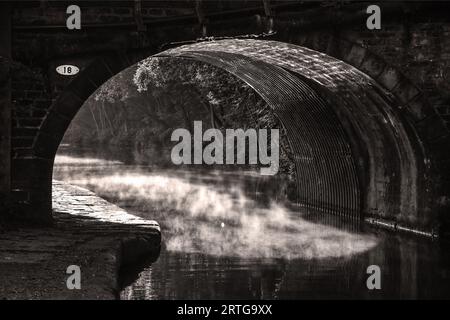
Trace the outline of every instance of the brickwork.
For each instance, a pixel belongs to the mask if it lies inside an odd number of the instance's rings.
[[[79,31],[65,31],[65,6],[48,3],[46,7],[22,3],[15,7],[13,17],[13,88],[12,188],[18,220],[48,222],[50,207],[50,185],[53,157],[63,133],[85,99],[108,78],[140,59],[159,52],[171,42],[194,41],[202,34],[194,4],[186,0],[169,4],[162,2],[146,3],[141,9],[147,30],[138,32],[132,2],[126,2],[113,8],[106,2],[96,1],[82,7],[85,28]],[[450,166],[450,152],[448,146],[449,105],[450,27],[449,21],[423,15],[416,21],[420,8],[409,11],[400,6],[393,5],[394,14],[383,16],[382,30],[368,31],[364,26],[364,15],[355,14],[356,19],[339,18],[338,10],[331,6],[328,10],[310,5],[307,9],[300,7],[283,11],[279,6],[273,13],[275,34],[269,38],[310,48],[349,64],[362,72],[353,74],[361,79],[368,78],[381,88],[364,97],[357,97],[361,105],[370,102],[374,105],[397,104],[396,112],[404,118],[406,136],[419,136],[409,142],[414,150],[424,149],[424,160],[417,165],[419,176],[440,186],[432,202],[450,205],[450,198],[443,190],[449,190],[450,180],[444,173]],[[267,21],[263,10],[255,9],[255,2],[220,1],[215,5],[207,4],[205,10],[208,35],[229,37],[247,34],[260,34],[267,31]],[[350,85],[348,81],[334,89],[329,80],[335,66],[327,58],[311,52],[303,56],[307,61],[316,60],[315,81],[323,86],[334,90],[335,96],[349,94]],[[82,69],[77,77],[60,77],[54,71],[56,65],[75,62]],[[232,14],[217,15],[225,10],[239,10]],[[361,12],[361,8],[351,5],[349,11]],[[305,70],[300,73],[306,79],[310,76]],[[433,187],[424,182],[423,191]],[[32,25],[42,25],[44,28],[33,29]],[[348,95],[347,104],[356,98]],[[385,181],[378,179],[377,184],[382,185]],[[102,28],[101,24],[108,24],[109,28]],[[319,27],[315,21],[322,21]],[[422,209],[429,204],[421,204]]]
[[[11,58],[11,48],[10,44],[11,36],[10,17],[8,13],[10,9],[9,6],[2,5],[0,8],[0,42],[5,42],[6,46],[0,47],[0,211],[3,215],[0,214],[0,226],[6,218],[4,216],[9,214],[11,178],[11,128],[11,80],[10,82],[11,74],[10,68]]]

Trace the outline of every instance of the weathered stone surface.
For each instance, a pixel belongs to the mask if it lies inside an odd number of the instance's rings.
[[[158,223],[130,215],[121,209],[96,196],[90,191],[58,182],[53,183],[54,214],[55,227],[43,229],[22,229],[0,233],[0,299],[115,299],[118,295],[118,271],[123,263],[132,263],[145,256],[153,256],[158,255],[161,237]],[[81,269],[81,290],[68,290],[66,284],[67,277],[66,270],[69,265],[78,265]]]
[[[10,70],[11,58],[11,19],[9,14],[10,8],[8,4],[0,4],[0,94],[0,228],[5,218],[4,215],[9,211],[10,199],[11,177],[10,171],[11,167],[11,125],[12,121],[11,102],[11,87],[10,82],[11,74]]]

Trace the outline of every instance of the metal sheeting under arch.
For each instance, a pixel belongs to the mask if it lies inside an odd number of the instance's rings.
[[[361,210],[359,182],[353,157],[344,129],[333,111],[321,97],[308,85],[302,80],[290,72],[280,67],[259,60],[235,53],[215,51],[186,51],[174,53],[164,52],[155,56],[159,58],[184,59],[190,59],[210,64],[223,69],[247,83],[266,101],[285,128],[290,146],[294,155],[297,179],[297,190],[298,202],[306,207],[353,218],[359,218]]]
[[[426,177],[430,172],[426,164],[426,151],[417,136],[413,124],[393,96],[373,79],[353,66],[329,55],[296,45],[278,41],[246,39],[226,39],[199,42],[170,49],[158,55],[173,56],[181,56],[195,52],[220,52],[237,54],[281,68],[293,74],[306,83],[327,102],[330,112],[334,112],[348,137],[357,169],[361,198],[361,212],[364,216],[394,220],[409,225],[416,225],[418,220],[429,229],[432,218],[421,213],[427,212],[430,199],[429,185],[426,184]]]

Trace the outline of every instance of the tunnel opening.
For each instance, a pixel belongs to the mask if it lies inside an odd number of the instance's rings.
[[[263,189],[269,203],[274,199],[281,202],[296,195],[291,191],[295,177],[295,167],[287,138],[279,121],[265,101],[248,85],[231,74],[219,68],[197,61],[178,58],[174,59],[154,58],[151,62],[151,67],[147,64],[132,66],[111,79],[87,99],[65,134],[56,157],[56,168],[61,165],[80,165],[80,173],[91,164],[99,164],[104,157],[106,166],[121,163],[128,165],[134,164],[170,170],[190,171],[205,170],[227,174],[236,170],[244,174],[249,173],[256,177],[246,185],[247,192],[259,196]],[[261,166],[256,164],[249,165],[249,153],[244,153],[246,159],[245,164],[185,165],[175,165],[171,158],[173,149],[176,142],[171,140],[171,134],[182,128],[195,134],[194,123],[200,123],[204,131],[214,128],[226,135],[227,130],[257,128],[281,128],[280,148],[281,158],[277,176],[256,178]],[[71,157],[71,148],[86,145],[98,150],[110,144],[114,154],[90,152],[79,163]],[[236,156],[239,140],[234,146]],[[56,178],[63,176],[57,169]],[[249,147],[249,139],[244,146]],[[204,140],[203,147],[208,144]],[[270,183],[275,185],[269,188]]]
[[[286,137],[284,149],[289,150],[292,162],[288,189],[289,199],[303,208],[358,220],[362,217],[384,219],[415,228],[430,230],[437,223],[432,209],[434,190],[425,182],[431,175],[426,151],[414,125],[405,111],[400,108],[392,95],[364,73],[341,61],[316,51],[280,42],[256,40],[221,40],[193,44],[171,49],[141,61],[141,66],[156,60],[175,60],[195,61],[224,70],[249,86],[268,106]],[[92,83],[104,83],[106,74],[112,75],[123,70],[123,58],[121,64],[106,59],[82,72],[90,80],[88,84],[84,83],[81,76],[75,79],[67,91],[58,98],[43,125],[35,143],[36,151],[51,163],[65,131],[83,103],[98,86]],[[206,121],[214,126],[220,124],[220,116],[211,108],[202,107],[209,117]]]
[[[152,57],[119,73],[87,99],[67,131],[55,159],[54,178],[89,190],[140,218],[157,220],[164,236],[161,264],[167,263],[165,259],[181,260],[179,256],[185,254],[195,260],[197,254],[208,264],[215,259],[239,259],[238,265],[250,259],[306,259],[344,257],[364,252],[378,244],[373,237],[355,230],[334,227],[325,222],[319,223],[311,221],[307,206],[292,208],[289,203],[298,202],[297,178],[297,162],[311,163],[310,159],[298,159],[281,116],[285,112],[292,112],[296,102],[307,106],[308,99],[316,98],[312,91],[301,96],[304,100],[292,99],[292,108],[282,109],[283,94],[292,89],[298,93],[308,87],[294,87],[296,78],[278,68],[272,69],[268,66],[260,71],[260,64],[255,64],[250,76],[255,78],[270,71],[274,77],[290,77],[281,93],[264,100],[264,86],[256,88],[222,67],[189,58]],[[196,131],[191,126],[197,122],[224,132],[231,128],[280,128],[280,165],[276,175],[260,175],[261,165],[188,165],[180,166],[172,163],[170,157],[172,145],[170,133],[181,128]],[[77,150],[77,144],[91,146],[95,149]],[[248,67],[253,63],[240,56],[240,61]],[[270,91],[270,82],[266,81],[266,92]],[[65,205],[60,200],[57,208]],[[121,136],[128,131],[129,136]]]
[[[332,126],[343,129],[341,139],[350,149],[348,156],[352,173],[345,176],[354,180],[353,185],[349,179],[328,194],[327,200],[339,198],[339,193],[336,189],[345,188],[341,195],[349,196],[352,191],[350,186],[357,185],[355,198],[359,200],[359,214],[369,218],[384,219],[415,228],[431,230],[436,227],[436,220],[432,208],[435,204],[433,200],[435,190],[429,185],[431,170],[429,164],[429,157],[409,112],[399,105],[394,96],[366,74],[346,63],[319,52],[281,42],[269,41],[228,40],[215,42],[206,42],[169,50],[161,54],[171,56],[207,55],[222,54],[237,54],[278,67],[293,74],[310,87],[326,106],[328,116],[335,117]],[[312,121],[318,123],[323,135],[326,121],[318,117]],[[337,159],[336,152],[332,158]],[[341,176],[335,181],[343,180]],[[319,179],[315,185],[321,184]],[[336,167],[337,161],[332,164]]]
[[[166,124],[163,132],[145,132],[140,135],[164,137],[168,140],[168,135],[179,127],[192,130],[195,122],[205,123],[206,127],[217,128],[226,134],[227,129],[269,128],[281,129],[281,155],[280,174],[276,177],[280,192],[275,196],[296,203],[304,211],[318,211],[358,220],[361,212],[359,187],[353,157],[343,129],[334,113],[310,86],[291,73],[281,68],[272,66],[262,61],[255,61],[242,55],[214,52],[210,54],[201,54],[172,57],[152,57],[120,73],[115,79],[133,79],[138,91],[145,94],[148,101],[144,103],[147,113],[157,104],[161,114],[166,114],[151,124],[152,126]],[[121,85],[113,80],[104,85],[94,97],[95,103],[102,103],[96,113],[90,110],[96,131],[100,127],[110,127],[109,135],[114,135],[113,125],[106,114],[104,102],[114,100]],[[224,96],[228,87],[244,87],[242,99],[235,94],[232,99],[246,101],[246,107],[236,102],[228,106]],[[167,155],[171,154],[166,142],[160,140],[150,148],[154,153],[166,155],[166,165],[170,163]],[[229,74],[226,85],[217,82],[202,87],[201,81],[208,82],[216,74],[224,78],[221,74]],[[128,88],[118,99],[122,102],[139,99],[128,95],[132,88]],[[131,111],[141,117],[140,112],[144,112],[142,98]],[[183,114],[183,123],[174,124],[175,119],[169,114],[174,111]],[[188,76],[182,75],[172,65],[178,66],[183,72],[196,74]],[[202,72],[213,74],[208,79],[202,78]],[[173,95],[182,97],[184,101],[169,99]],[[212,91],[211,85],[220,86],[220,90]],[[157,112],[152,115],[152,120],[158,117]],[[225,165],[229,169],[233,169],[234,165]],[[184,68],[179,66],[185,64],[190,67]],[[159,89],[158,93],[154,95],[154,89]],[[250,105],[249,99],[254,101],[254,105]],[[168,121],[173,123],[167,127]]]

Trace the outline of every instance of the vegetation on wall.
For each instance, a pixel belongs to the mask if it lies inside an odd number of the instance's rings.
[[[90,147],[101,146],[127,146],[141,151],[150,164],[168,165],[170,161],[170,153],[174,143],[169,140],[174,129],[181,128],[192,129],[193,122],[199,120],[203,122],[203,130],[213,127],[222,130],[229,128],[255,128],[280,129],[280,173],[294,178],[294,167],[288,141],[283,128],[265,101],[248,85],[222,69],[203,63],[182,59],[150,58],[122,72],[108,81],[89,98],[73,122],[64,139],[64,143]]]

